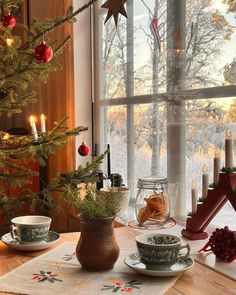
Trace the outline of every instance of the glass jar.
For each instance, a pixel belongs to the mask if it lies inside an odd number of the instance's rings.
[[[145,225],[149,226],[153,225],[155,226],[162,225],[169,219],[170,215],[170,201],[168,193],[168,182],[167,178],[147,177],[145,178],[143,177],[138,179],[138,189],[135,208],[137,221],[141,225]]]

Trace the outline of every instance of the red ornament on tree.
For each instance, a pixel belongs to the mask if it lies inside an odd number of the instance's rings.
[[[4,28],[8,27],[13,28],[16,24],[16,20],[14,16],[10,14],[8,15],[3,15],[1,18],[1,22],[2,26],[6,27]]]
[[[53,55],[53,51],[51,47],[47,45],[43,42],[42,43],[38,45],[35,49],[35,57],[39,63],[46,63],[50,61],[52,59]]]
[[[83,156],[87,156],[89,154],[90,150],[89,146],[87,146],[83,141],[82,144],[78,147],[78,151],[79,155]]]

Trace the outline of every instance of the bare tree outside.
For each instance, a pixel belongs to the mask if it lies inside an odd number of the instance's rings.
[[[230,44],[231,37],[234,32],[234,28],[227,19],[214,5],[213,0],[198,0],[194,1],[186,1],[186,48],[180,48],[180,54],[185,54],[185,89],[196,89],[195,97],[199,98],[197,89],[227,84],[224,73],[226,64],[218,60],[222,55],[225,44]],[[134,46],[143,41],[146,46],[147,52],[134,52],[134,95],[151,94],[154,98],[156,93],[165,92],[167,83],[166,72],[166,42],[167,38],[166,19],[166,0],[139,0],[134,2],[134,10],[141,6],[144,15],[139,23],[135,19],[134,36]],[[220,142],[222,133],[224,133],[226,118],[226,109],[216,100],[190,100],[185,103],[187,158],[198,152],[206,155],[210,151],[217,147],[222,148]],[[161,152],[166,149],[165,135],[166,131],[166,105],[170,102],[164,101],[147,105],[135,105],[135,147],[137,152],[142,150],[145,144],[149,146],[150,157],[149,169],[149,174],[156,175],[163,174],[159,165],[165,158]],[[121,19],[118,30],[108,24],[104,33],[104,44],[103,57],[105,77],[104,98],[126,97],[127,93],[126,71],[127,67],[126,52],[127,48],[126,39],[126,22]],[[127,110],[122,106],[120,112],[112,111],[114,107],[110,107],[106,125],[110,138],[126,136],[126,127],[125,116],[120,114]],[[158,18],[161,41],[161,52],[154,42],[149,26],[154,16]],[[235,6],[229,6],[230,13],[235,12]],[[178,32],[173,32],[172,38],[179,38]],[[230,0],[218,1],[222,3],[231,4]],[[142,63],[142,54],[146,59]],[[125,143],[125,137],[121,142]],[[136,176],[140,176],[138,171]],[[206,127],[207,132],[203,131]],[[140,48],[144,48],[139,44]]]

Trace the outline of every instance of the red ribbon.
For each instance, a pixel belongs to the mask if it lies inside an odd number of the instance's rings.
[[[200,252],[202,251],[207,252],[212,251],[214,253],[212,248],[212,244],[209,240],[204,247],[197,252]],[[235,259],[236,261],[236,254],[235,256],[230,257],[227,259],[227,263],[228,261],[229,263],[234,261]]]
[[[200,252],[202,251],[207,252],[212,251],[212,249],[210,241],[208,241],[204,247],[197,252]],[[209,247],[211,248],[208,248]]]

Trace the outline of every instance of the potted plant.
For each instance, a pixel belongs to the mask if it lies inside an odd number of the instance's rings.
[[[120,209],[122,196],[117,192],[106,193],[95,189],[91,186],[87,186],[87,189],[82,189],[78,188],[78,193],[72,192],[71,197],[72,203],[77,207],[81,224],[81,234],[76,249],[77,258],[83,268],[89,271],[98,271],[112,269],[119,255],[119,247],[115,239],[114,232],[114,220]]]

